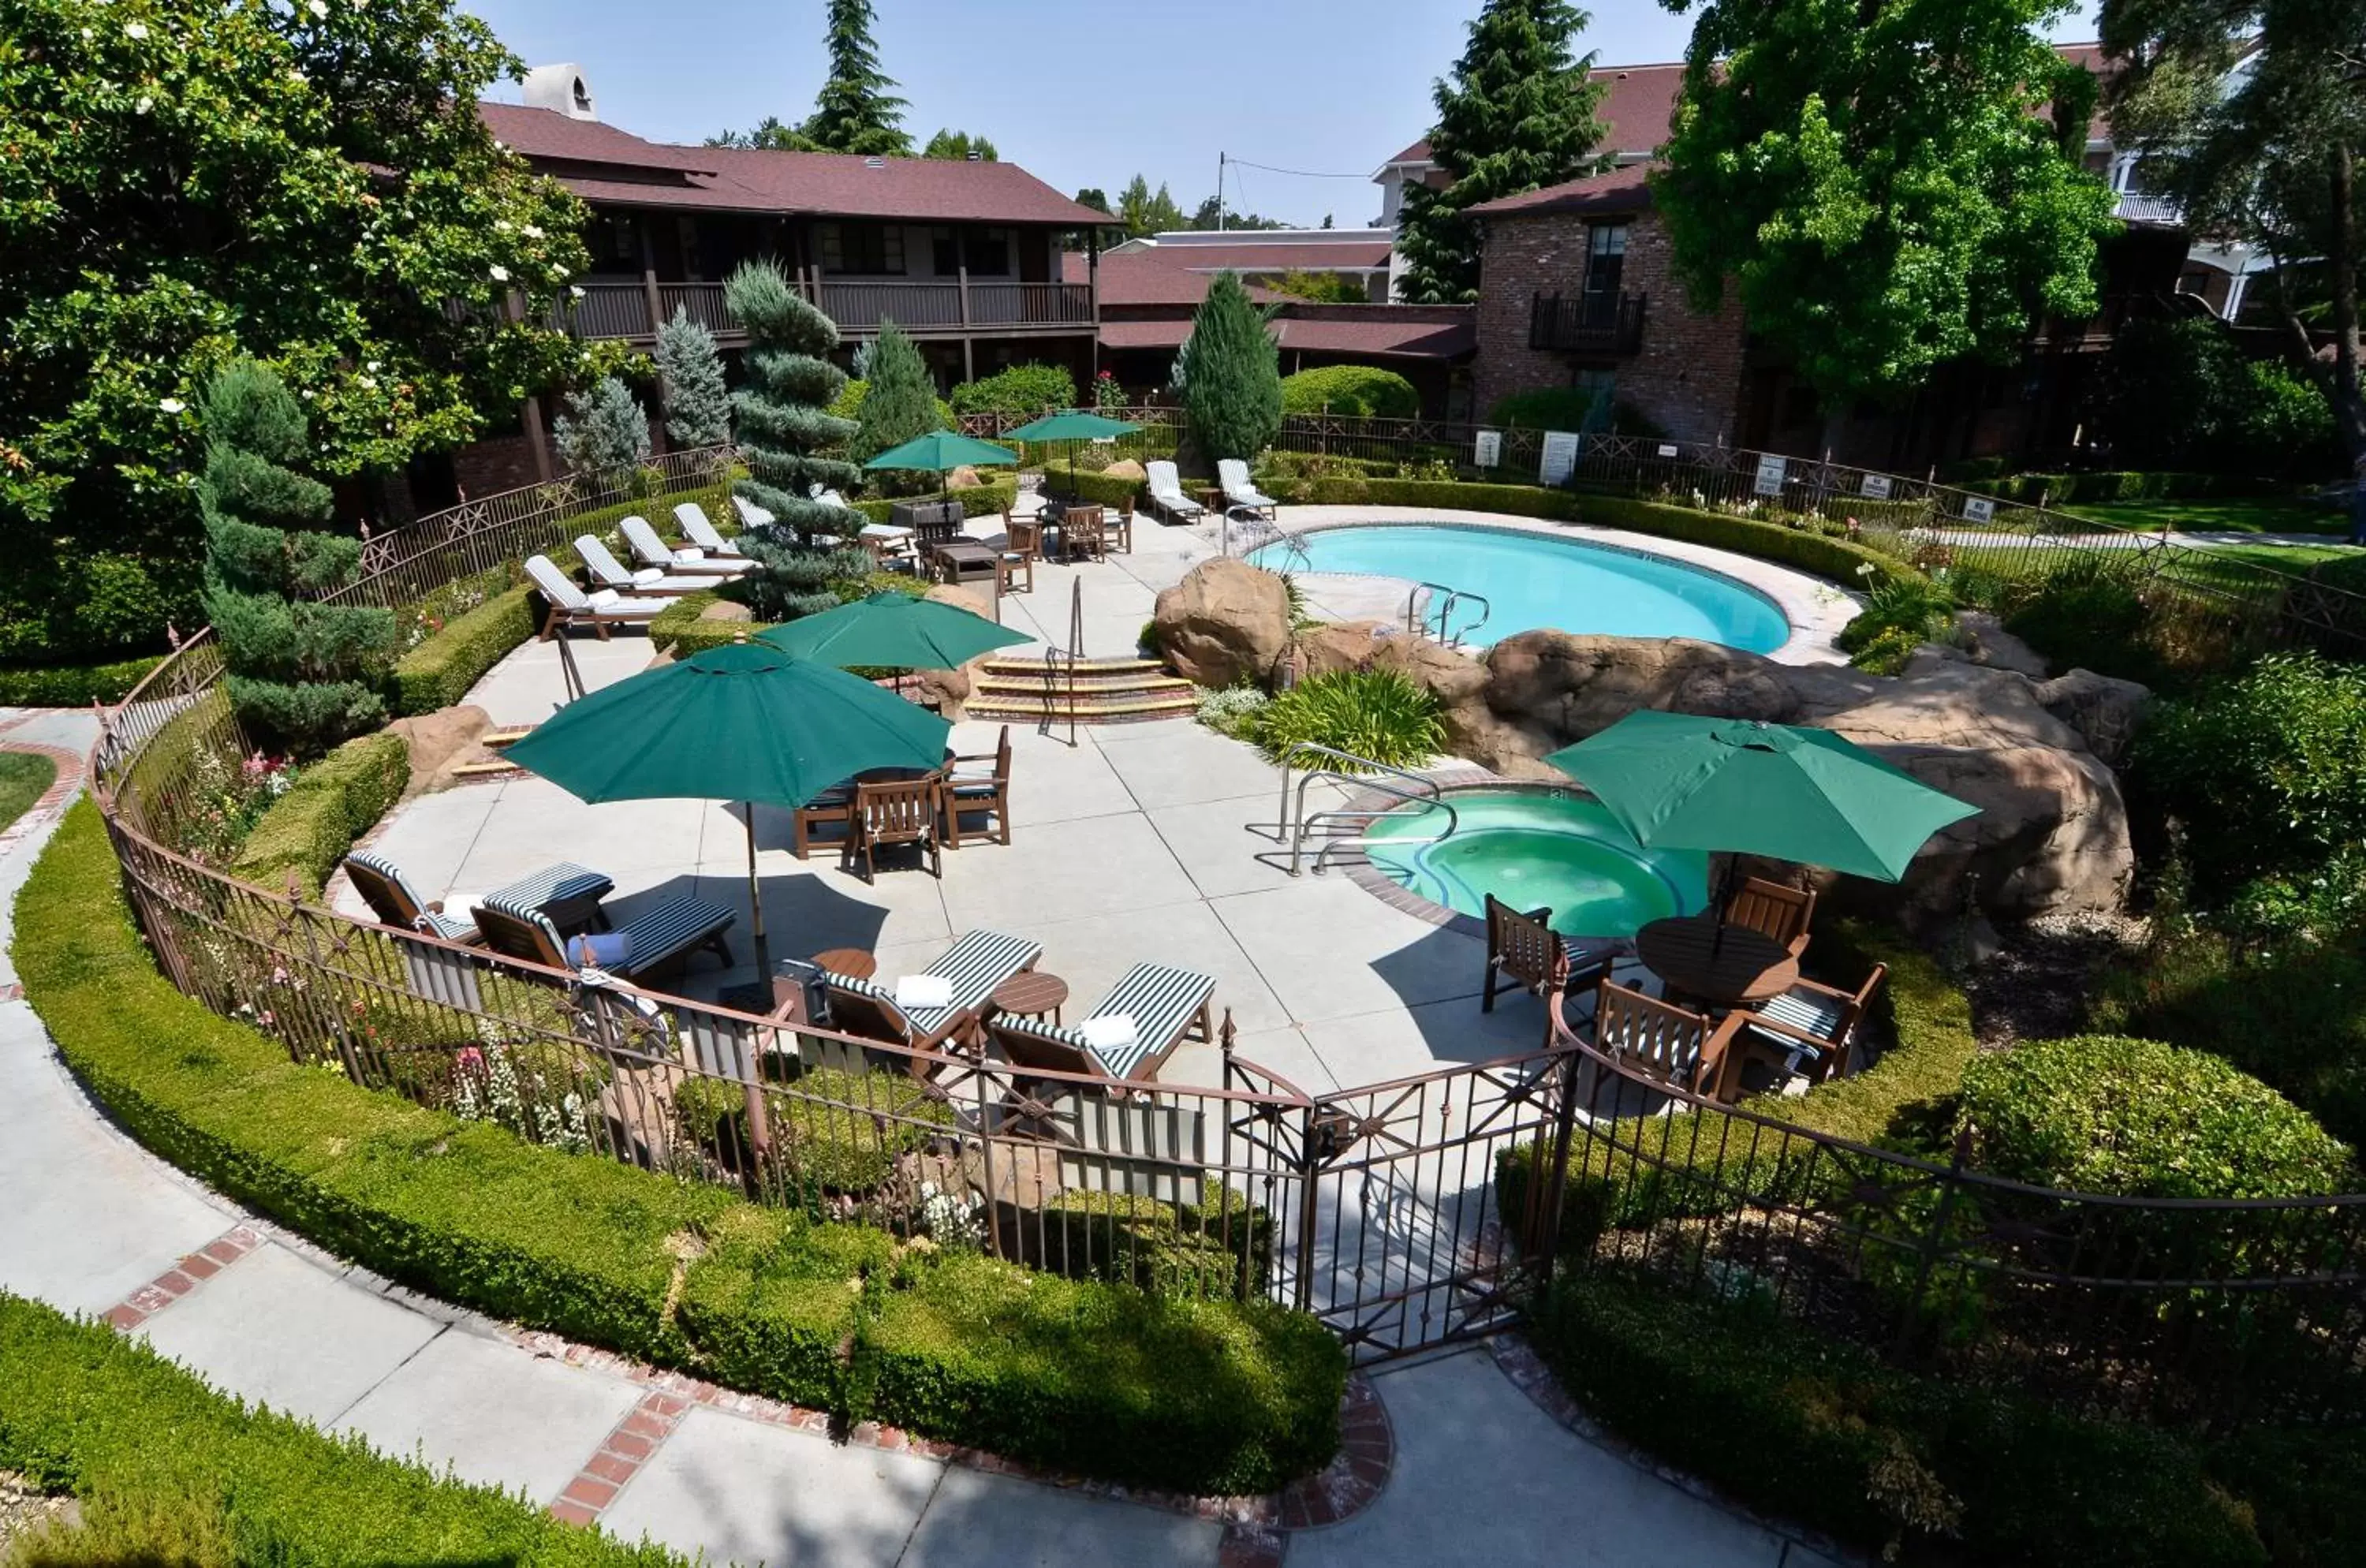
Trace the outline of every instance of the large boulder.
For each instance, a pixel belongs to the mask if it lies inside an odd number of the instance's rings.
[[[1132,458],[1121,458],[1101,470],[1101,477],[1108,479],[1129,480],[1139,484],[1146,479],[1146,473],[1142,462]]]
[[[966,704],[975,694],[977,670],[993,654],[988,654],[953,670],[924,670],[913,671],[907,689],[915,691],[924,704],[934,707],[948,720],[957,722],[966,717]],[[929,600],[955,606],[990,621],[997,619],[995,605],[980,593],[957,585],[942,584],[930,589],[924,596]]]
[[[2084,748],[2079,732],[2050,713],[2038,700],[2036,686],[2024,675],[1946,660],[1917,658],[1900,679],[1871,678],[1871,689],[1854,703],[1829,711],[1813,701],[1802,703],[1797,717],[1835,730],[1862,744],[1929,745],[1993,750],[2011,747]],[[1829,690],[1829,682],[1813,679],[1804,684]]]
[[[1204,687],[1220,688],[1267,679],[1281,660],[1290,643],[1292,622],[1286,586],[1278,575],[1231,558],[1216,558],[1195,567],[1181,582],[1158,593],[1153,618],[1162,654],[1177,673]]]
[[[1989,668],[2008,670],[2043,682],[2050,671],[2046,660],[2022,639],[2006,631],[1996,615],[1986,611],[1962,611],[1955,617],[1958,645],[1966,661]]]
[[[461,705],[396,720],[388,728],[404,740],[411,772],[405,795],[415,795],[437,783],[457,763],[473,759],[483,750],[482,739],[493,728],[486,710],[472,705]]]
[[[2145,685],[2077,667],[2064,675],[2037,684],[2034,697],[2046,711],[2078,732],[2089,750],[2106,763],[2116,767],[2124,759],[2150,704],[2152,694]]]
[[[1637,639],[1538,630],[1516,635],[1495,645],[1488,655],[1485,702],[1497,716],[1517,727],[1554,739],[1555,749],[1592,735],[1638,709],[1652,708],[1735,718],[1786,721],[1797,705],[1781,667],[1756,655],[1710,643],[1681,638]]]

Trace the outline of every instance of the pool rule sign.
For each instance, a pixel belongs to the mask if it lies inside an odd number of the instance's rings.
[[[1759,496],[1773,497],[1781,495],[1786,478],[1787,464],[1786,459],[1781,456],[1763,455],[1759,457],[1752,491]]]
[[[1490,469],[1501,467],[1503,433],[1492,430],[1482,430],[1476,434],[1474,446],[1474,466],[1483,469]]]
[[[1568,482],[1573,474],[1580,448],[1580,436],[1574,433],[1549,432],[1544,434],[1541,449],[1540,482],[1547,487],[1559,487]]]

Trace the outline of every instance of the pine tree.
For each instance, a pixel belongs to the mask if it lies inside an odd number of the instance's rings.
[[[835,323],[793,288],[775,263],[766,260],[744,264],[727,280],[727,305],[748,328],[750,343],[745,357],[748,383],[731,395],[749,477],[735,485],[735,492],[772,514],[773,524],[743,536],[743,547],[764,569],[738,580],[732,592],[761,615],[786,619],[828,608],[838,601],[827,584],[864,576],[870,562],[864,551],[824,550],[812,542],[817,533],[850,537],[864,521],[855,513],[811,499],[816,486],[845,491],[860,482],[862,473],[854,464],[820,454],[851,442],[860,426],[826,412],[847,383],[846,374],[827,359],[840,341]]]
[[[1595,173],[1602,162],[1593,152],[1604,130],[1593,115],[1604,89],[1586,79],[1594,56],[1572,57],[1572,42],[1590,23],[1590,16],[1561,0],[1489,0],[1469,28],[1470,42],[1449,76],[1433,86],[1438,119],[1429,137],[1435,160],[1451,177],[1448,186],[1408,188],[1397,243],[1408,265],[1399,290],[1404,300],[1421,303],[1464,303],[1477,299],[1480,240],[1469,207]]]
[[[1252,459],[1279,434],[1282,416],[1279,351],[1268,330],[1264,316],[1250,300],[1236,274],[1219,273],[1196,314],[1189,339],[1188,379],[1184,389],[1189,430],[1203,457],[1211,461],[1223,458]]]
[[[673,317],[658,333],[654,351],[662,389],[668,435],[677,447],[694,448],[722,445],[730,439],[730,401],[724,371],[712,333],[679,306]]]
[[[310,754],[377,726],[386,716],[375,682],[397,638],[394,615],[382,608],[322,604],[316,596],[353,581],[360,563],[360,542],[306,527],[328,520],[333,501],[329,487],[292,469],[310,456],[309,433],[300,405],[271,368],[251,361],[234,361],[215,373],[201,404],[208,458],[197,491],[207,539],[204,604],[228,663],[232,704],[256,739]]]
[[[941,129],[923,148],[921,157],[950,161],[968,161],[974,156],[980,162],[997,162],[999,154],[994,143],[983,135]]]
[[[612,375],[588,389],[569,395],[566,412],[553,422],[553,442],[571,470],[604,486],[617,482],[648,461],[651,445],[647,416],[623,380]]]
[[[858,431],[850,446],[850,457],[861,464],[896,446],[941,427],[934,381],[914,343],[890,321],[883,321],[870,361],[868,387],[861,407]]]
[[[816,111],[800,129],[801,134],[825,151],[873,155],[908,156],[913,152],[910,136],[900,128],[907,101],[891,95],[897,83],[882,70],[871,32],[876,17],[872,0],[829,0],[827,33],[829,73],[817,98]]]

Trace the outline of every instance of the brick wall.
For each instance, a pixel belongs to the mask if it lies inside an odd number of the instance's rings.
[[[534,484],[537,481],[534,455],[526,436],[522,433],[479,441],[455,452],[451,457],[456,479],[462,491],[470,497],[481,497]]]
[[[1478,351],[1474,367],[1475,407],[1480,417],[1508,393],[1571,385],[1576,367],[1615,368],[1618,395],[1675,439],[1732,442],[1743,378],[1744,330],[1741,308],[1731,297],[1714,316],[1689,310],[1672,272],[1669,236],[1653,213],[1642,212],[1632,217],[1623,272],[1624,291],[1649,296],[1641,351],[1636,355],[1589,358],[1528,347],[1532,301],[1538,293],[1574,296],[1583,286],[1589,220],[1602,221],[1606,214],[1560,214],[1497,218],[1489,222],[1478,315]]]

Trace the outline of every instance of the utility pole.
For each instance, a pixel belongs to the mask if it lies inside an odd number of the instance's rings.
[[[1216,194],[1217,214],[1217,231],[1224,231],[1224,185],[1227,164],[1227,154],[1220,150],[1219,164],[1219,179]]]

